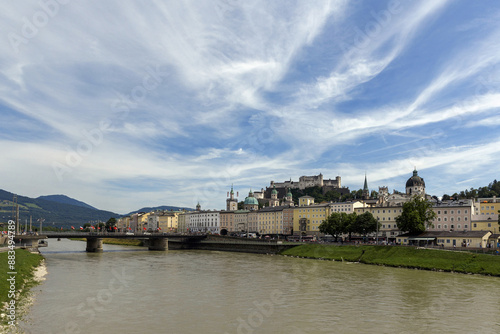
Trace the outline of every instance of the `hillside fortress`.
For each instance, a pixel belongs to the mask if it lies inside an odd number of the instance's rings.
[[[324,194],[329,191],[335,191],[341,194],[346,194],[350,192],[348,187],[342,187],[341,182],[341,178],[339,175],[334,179],[325,179],[321,173],[319,175],[311,176],[301,176],[298,181],[292,181],[292,179],[282,182],[270,181],[270,187],[262,188],[260,192],[257,191],[253,193],[256,199],[271,199],[273,190],[278,191],[278,198],[286,199],[285,198],[290,189],[295,189],[304,190],[304,189],[317,186],[322,188],[323,195]]]
[[[325,180],[320,172],[320,174],[316,176],[301,176],[298,182],[290,180],[282,182],[278,182],[270,181],[270,188],[276,187],[276,188],[303,189],[316,186],[323,187],[341,188],[341,177],[337,176],[334,180],[330,179]]]

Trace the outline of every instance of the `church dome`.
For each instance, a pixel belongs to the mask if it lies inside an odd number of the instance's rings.
[[[419,176],[417,171],[416,168],[413,172],[413,176],[408,179],[406,183],[406,188],[421,186],[425,187],[425,184],[424,179]]]
[[[258,205],[258,200],[254,197],[246,197],[244,203],[246,205]]]
[[[257,199],[254,196],[252,191],[250,191],[249,196],[245,198],[244,205],[257,205],[259,204]]]

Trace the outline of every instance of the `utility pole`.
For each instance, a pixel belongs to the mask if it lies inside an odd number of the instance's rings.
[[[19,206],[16,202],[16,218],[17,230],[17,234],[21,233],[20,232],[20,228],[19,215]]]

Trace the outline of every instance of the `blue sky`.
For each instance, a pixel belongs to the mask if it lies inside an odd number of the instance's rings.
[[[270,180],[281,181],[322,173],[327,178],[342,177],[343,184],[353,190],[362,188],[365,171],[371,190],[383,186],[402,191],[415,166],[426,182],[428,194],[439,196],[472,187],[484,186],[497,177],[500,155],[500,5],[499,1],[253,1],[231,0],[209,1],[39,1],[6,1],[0,14],[0,145],[2,153],[0,188],[31,197],[50,194],[65,194],[99,208],[124,213],[146,206],[171,205],[194,207],[198,201],[206,209],[224,209],[227,191],[233,183],[242,200],[248,191],[269,185]]]

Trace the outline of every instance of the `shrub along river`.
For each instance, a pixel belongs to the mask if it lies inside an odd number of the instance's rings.
[[[104,245],[104,253],[85,253],[85,242],[65,240],[51,240],[47,248],[42,249],[48,272],[46,281],[35,288],[36,295],[35,302],[20,327],[27,333],[287,333],[427,333],[431,332],[454,333],[500,333],[500,278],[492,277],[374,266],[355,263],[312,260],[278,256],[223,252],[197,251],[178,251],[154,252],[131,246]]]

